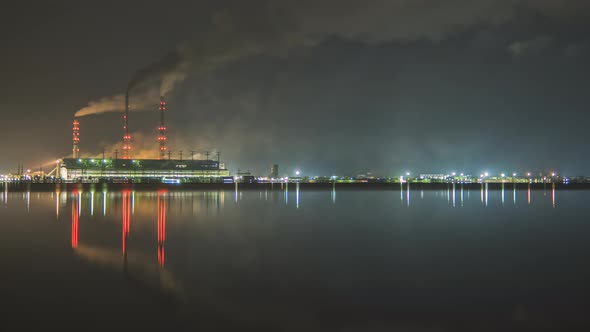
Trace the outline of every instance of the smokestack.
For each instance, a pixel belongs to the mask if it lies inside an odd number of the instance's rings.
[[[166,147],[167,135],[167,128],[165,125],[165,111],[167,111],[167,107],[166,102],[162,95],[160,98],[160,107],[159,105],[160,116],[159,137],[158,136],[159,146],[159,159],[164,160],[166,156],[167,146]]]
[[[129,154],[131,147],[131,137],[129,134],[128,125],[129,103],[129,88],[127,88],[125,98],[125,110],[123,118],[124,118],[124,128],[123,145],[122,150],[123,148],[123,159],[129,159]]]
[[[78,158],[79,156],[79,145],[80,135],[79,131],[80,131],[78,119],[75,116],[73,123],[73,142],[72,157],[74,158]]]

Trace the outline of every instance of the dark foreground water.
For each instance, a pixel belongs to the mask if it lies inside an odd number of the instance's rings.
[[[0,296],[3,326],[79,329],[94,328],[116,330],[124,326],[139,329],[230,331],[566,331],[590,329],[590,206],[590,191],[483,191],[477,190],[409,191],[299,191],[292,185],[287,193],[279,191],[132,192],[114,191],[43,193],[28,192],[0,193]]]

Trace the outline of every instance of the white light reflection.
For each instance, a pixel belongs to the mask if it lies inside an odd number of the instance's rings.
[[[296,208],[298,209],[300,205],[300,193],[299,182],[297,182],[296,185]]]
[[[513,187],[513,204],[516,205],[517,195],[516,188],[516,184],[514,184]]]
[[[103,208],[103,216],[106,216],[107,202],[107,192],[105,191],[102,192],[103,202],[102,206]]]
[[[481,186],[481,202],[483,205],[484,201],[484,184],[482,181]]]
[[[59,190],[57,191],[56,192],[55,198],[56,200],[56,220],[59,220],[60,210],[60,194]]]
[[[505,201],[505,187],[504,183],[502,183],[502,187],[501,191],[502,199],[501,198],[502,202],[502,205],[504,205]]]
[[[90,196],[90,215],[93,216],[94,214],[94,191],[91,191]]]
[[[529,182],[528,186],[527,195],[528,197],[527,198],[529,206],[531,203],[531,186]]]
[[[335,204],[336,198],[336,187],[334,182],[333,185],[333,186],[331,194],[331,199],[333,204]]]
[[[488,205],[489,197],[488,184],[487,182],[485,185],[485,204],[487,208]]]
[[[288,203],[288,182],[286,182],[285,185],[285,194],[284,192],[285,200],[285,204],[287,207]]]
[[[456,189],[455,184],[453,181],[452,196],[453,208],[457,207],[456,206]]]
[[[552,207],[555,208],[556,206],[556,198],[555,183],[553,183],[552,186]]]

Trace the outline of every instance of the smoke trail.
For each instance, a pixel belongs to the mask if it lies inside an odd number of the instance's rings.
[[[161,81],[163,76],[175,71],[180,65],[182,58],[178,51],[174,51],[169,53],[161,59],[154,63],[144,68],[135,74],[130,81],[127,88],[130,90],[135,88],[142,84],[147,83],[151,81]]]
[[[125,94],[119,94],[108,97],[104,97],[96,101],[89,102],[87,106],[74,113],[76,117],[80,117],[111,112],[123,112],[125,107]],[[133,99],[130,107],[132,111],[142,111],[149,110],[157,105],[157,101],[159,97],[159,89],[150,89],[141,93]]]

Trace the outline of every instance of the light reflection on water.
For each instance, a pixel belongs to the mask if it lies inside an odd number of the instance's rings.
[[[467,186],[451,184],[439,190],[426,190],[418,184],[396,187],[392,190],[370,191],[339,190],[337,183],[323,190],[307,190],[304,184],[282,184],[260,190],[198,191],[114,191],[98,186],[89,191],[35,193],[3,191],[4,208],[0,211],[1,242],[14,249],[25,243],[31,251],[49,261],[48,271],[84,271],[91,268],[114,290],[108,295],[116,299],[122,287],[131,293],[127,299],[143,298],[144,294],[167,294],[183,311],[170,317],[191,320],[193,311],[205,308],[222,317],[242,322],[250,316],[276,327],[304,322],[301,331],[315,327],[324,319],[305,314],[311,310],[326,315],[330,312],[344,320],[351,311],[365,320],[378,319],[386,326],[396,327],[388,308],[403,308],[409,300],[416,311],[413,326],[438,318],[421,316],[448,307],[459,307],[455,321],[473,305],[483,312],[490,310],[494,314],[481,320],[487,322],[499,312],[522,307],[538,316],[544,316],[527,299],[509,300],[512,292],[531,292],[535,289],[567,284],[568,276],[576,275],[582,281],[590,272],[584,268],[590,253],[585,236],[590,229],[579,221],[586,213],[587,191],[558,191],[552,186],[550,195],[530,188],[518,189],[509,184],[499,190],[489,190],[488,185]],[[162,305],[159,297],[150,297],[144,308],[140,301],[128,300],[149,312]],[[126,276],[125,282],[118,286],[110,284],[111,274]],[[504,296],[507,307],[492,307],[498,292]],[[97,303],[95,310],[122,309],[115,304]],[[60,289],[76,301],[82,301],[85,292],[79,295],[68,289]],[[580,285],[574,285],[554,290],[566,296]],[[45,273],[43,265],[33,260],[30,271]],[[5,253],[29,261],[29,257],[15,250]],[[95,287],[79,272],[82,276],[76,281],[90,288]],[[10,286],[19,290],[28,287],[15,281]],[[432,295],[443,303],[420,300]],[[448,327],[443,320],[433,325]],[[561,273],[552,273],[558,265]],[[397,203],[398,189],[402,204]],[[329,303],[329,310],[320,303]]]

